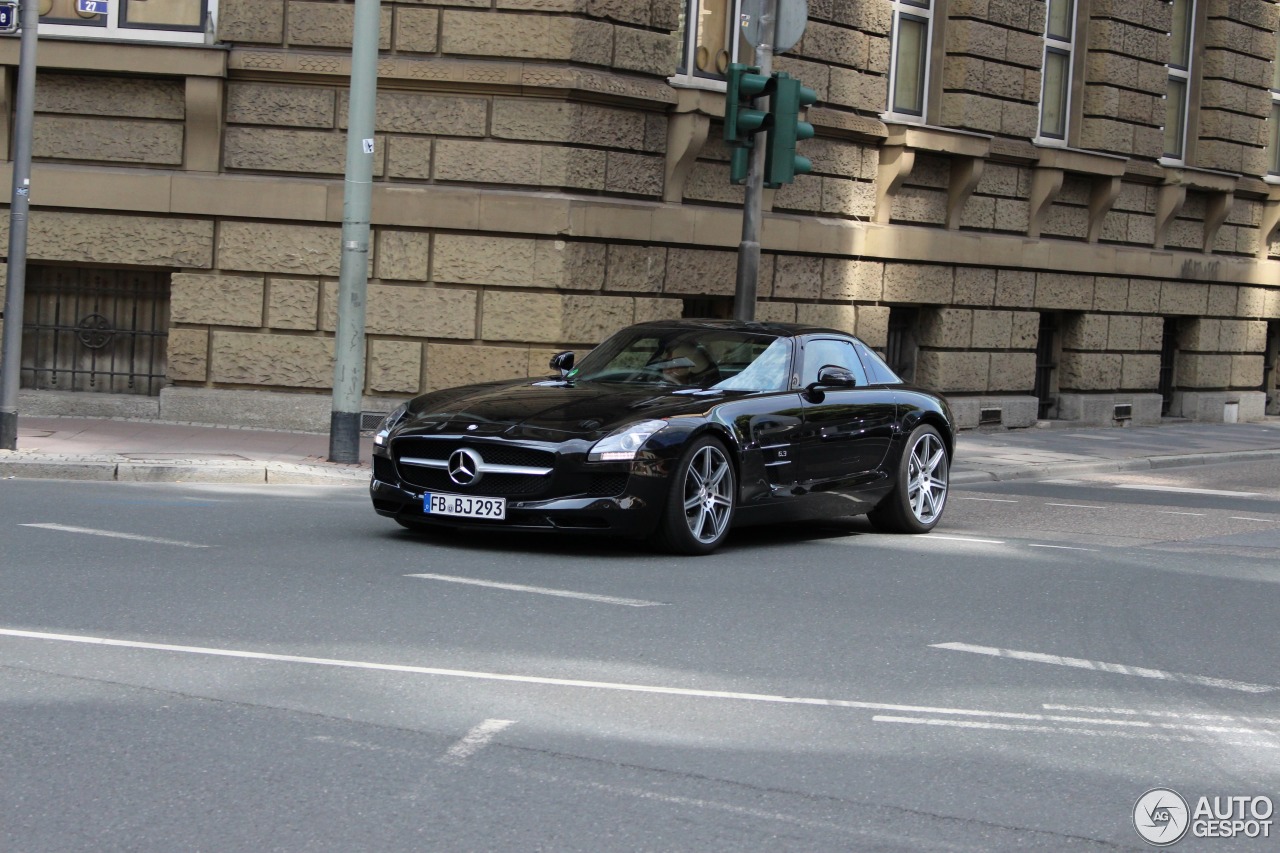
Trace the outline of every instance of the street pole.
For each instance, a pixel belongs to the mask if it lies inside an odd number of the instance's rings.
[[[23,334],[23,312],[25,293],[34,91],[35,87],[38,26],[38,0],[22,0],[19,20],[21,28],[19,72],[15,110],[14,152],[5,310],[5,330],[0,368],[0,449],[17,450],[17,403]]]
[[[755,319],[756,304],[761,252],[759,241],[766,148],[767,129],[762,133],[757,133],[753,141],[746,180],[741,241],[739,245],[737,274],[734,304],[734,319],[747,321]],[[772,74],[773,45],[777,16],[777,0],[768,0],[761,21],[761,43],[756,47],[754,64],[761,76],[768,77]]]
[[[341,463],[360,462],[360,417],[365,370],[365,326],[374,145],[378,47],[380,30],[380,0],[356,0],[352,50],[344,195],[344,212],[338,301],[329,461]]]

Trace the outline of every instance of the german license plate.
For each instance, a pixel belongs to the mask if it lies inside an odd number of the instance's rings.
[[[450,494],[441,494],[425,493],[424,498],[424,512],[428,514],[453,516],[471,518],[504,520],[506,503],[505,498],[476,497]]]

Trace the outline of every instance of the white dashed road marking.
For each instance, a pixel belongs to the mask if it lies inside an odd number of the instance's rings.
[[[405,575],[405,577],[424,579],[528,593],[583,600],[622,606],[638,607],[667,606],[666,603],[608,596],[547,588],[469,578],[426,573]]]
[[[211,547],[206,545],[182,541],[95,529],[71,526],[52,523],[32,523],[19,525],[21,526],[65,532],[100,536],[104,537],[169,545],[191,548],[204,548]]]
[[[1236,681],[1098,661],[961,643],[931,644],[932,648],[980,654],[1009,659],[1093,670],[1102,672],[1206,686],[1252,693],[1264,693],[1280,690],[1277,686]]]
[[[460,741],[451,746],[441,761],[452,764],[462,764],[471,756],[483,748],[501,731],[514,724],[515,720],[489,719],[472,728]]]
[[[1229,497],[1261,497],[1260,493],[1224,490],[1204,489],[1158,485],[1130,484],[1117,484],[1115,488],[1131,490],[1149,491]]]

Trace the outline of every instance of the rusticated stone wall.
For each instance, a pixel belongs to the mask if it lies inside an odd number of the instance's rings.
[[[380,49],[398,53],[481,58],[525,59],[580,63],[639,73],[664,76],[672,72],[679,46],[672,32],[677,28],[680,0],[656,0],[649,2],[586,0],[500,0],[495,5],[487,0],[398,0],[381,4]],[[227,42],[309,49],[350,49],[355,5],[331,0],[227,0],[219,7],[219,38]]]
[[[172,167],[183,165],[185,98],[182,79],[120,78],[48,72],[40,72],[37,80],[32,132],[32,155],[37,158],[117,164],[141,164]]]
[[[1270,2],[1234,2],[1230,0],[1201,0],[1207,4],[1207,20],[1204,33],[1203,72],[1199,110],[1199,136],[1195,154],[1196,162],[1206,168],[1249,174],[1263,174],[1267,168],[1268,119],[1271,109],[1271,98],[1267,90],[1271,83],[1271,64],[1276,54],[1276,29],[1280,22],[1277,6]]]
[[[1037,134],[1045,10],[1045,0],[1010,0],[996,4],[981,2],[956,2],[952,1],[944,27],[945,59],[943,66],[943,89],[939,120],[947,126],[996,135],[1029,138]]]
[[[1102,0],[1089,3],[1088,49],[1082,122],[1079,139],[1080,147],[1121,155],[1157,158],[1163,153],[1163,130],[1170,50],[1171,4],[1154,0]]]

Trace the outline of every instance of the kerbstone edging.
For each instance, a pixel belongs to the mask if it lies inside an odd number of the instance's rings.
[[[986,470],[971,470],[952,472],[949,484],[955,486],[1047,477],[1059,477],[1071,475],[1154,470],[1203,465],[1280,459],[1280,449],[1231,451],[1108,460],[1094,462],[1061,462],[1029,463]]]
[[[206,483],[253,483],[363,485],[368,483],[370,475],[369,467],[356,465],[333,467],[293,463],[252,461],[207,463],[175,461],[160,463],[143,463],[102,458],[78,459],[51,457],[14,458],[0,453],[0,479],[57,479],[74,481],[165,482]]]

